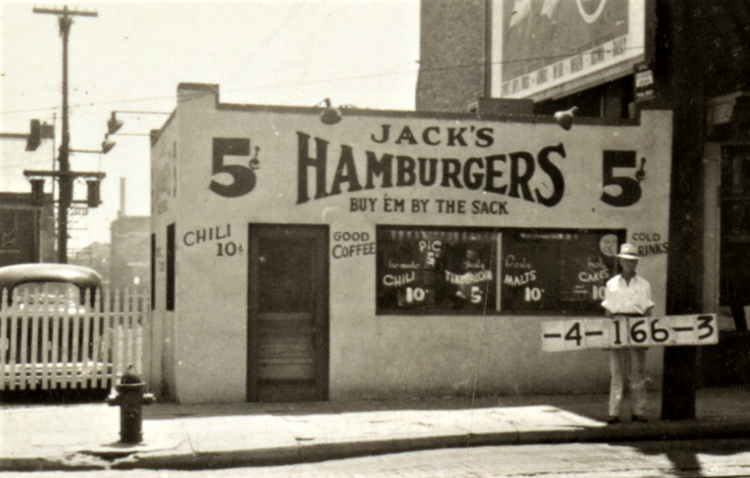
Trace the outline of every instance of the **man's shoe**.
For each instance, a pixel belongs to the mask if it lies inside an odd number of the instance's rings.
[[[606,422],[608,425],[612,425],[620,423],[620,418],[617,416],[610,416],[606,421]]]
[[[644,416],[638,415],[632,415],[632,421],[636,423],[648,423],[648,421]]]

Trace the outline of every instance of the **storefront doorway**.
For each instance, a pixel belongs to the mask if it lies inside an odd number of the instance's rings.
[[[328,226],[275,225],[249,224],[248,357],[247,400],[251,402],[282,402],[327,400],[328,395],[329,319]]]
[[[730,308],[735,324],[736,331],[748,331],[745,307],[750,305],[750,185],[747,180],[750,176],[750,145],[724,145],[722,149],[721,208],[721,285],[720,293],[721,304]]]

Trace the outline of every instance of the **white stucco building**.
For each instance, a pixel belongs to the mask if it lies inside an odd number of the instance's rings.
[[[541,351],[540,323],[552,319],[599,316],[602,286],[616,271],[615,250],[625,240],[643,247],[638,272],[652,283],[657,316],[665,311],[671,155],[671,112],[645,110],[638,120],[578,122],[567,132],[548,117],[526,116],[511,117],[344,109],[341,121],[332,125],[321,122],[321,108],[222,104],[217,85],[180,84],[176,111],[152,138],[152,252],[155,336],[152,372],[164,396],[182,403],[209,402],[328,400],[477,393],[586,393],[607,391],[609,376],[607,354],[599,349],[553,354]],[[660,384],[661,349],[649,353],[648,373]]]

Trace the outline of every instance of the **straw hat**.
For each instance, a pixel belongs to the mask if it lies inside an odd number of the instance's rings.
[[[637,246],[629,243],[625,243],[621,245],[620,252],[617,256],[619,258],[634,260],[638,260],[639,259]]]

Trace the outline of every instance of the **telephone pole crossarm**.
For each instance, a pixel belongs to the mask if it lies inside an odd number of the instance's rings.
[[[65,171],[32,170],[24,170],[23,174],[26,177],[51,177],[86,178],[103,179],[106,177],[106,173],[102,172],[95,172],[81,171],[82,172]]]
[[[72,10],[68,10],[66,5],[63,10],[56,9],[40,8],[33,8],[33,13],[47,14],[64,15],[82,16],[97,17],[98,13],[94,11],[86,11]]]
[[[28,139],[29,135],[28,134],[16,133],[0,133],[0,138],[9,139],[21,139],[25,140]]]

